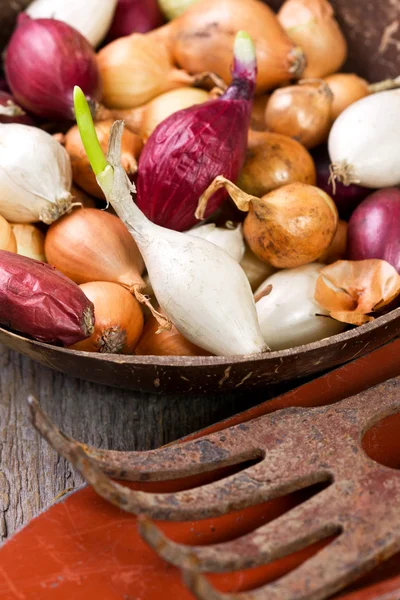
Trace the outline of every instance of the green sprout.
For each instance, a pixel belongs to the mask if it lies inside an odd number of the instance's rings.
[[[74,90],[74,106],[76,119],[80,134],[88,159],[97,178],[106,168],[108,164],[100,145],[94,125],[90,109],[86,98],[81,88],[75,85]]]

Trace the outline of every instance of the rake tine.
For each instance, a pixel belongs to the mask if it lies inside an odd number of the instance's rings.
[[[241,570],[255,567],[266,564],[300,550],[338,532],[339,527],[335,522],[335,510],[329,513],[330,490],[325,491],[298,506],[271,522],[243,536],[232,541],[204,546],[190,546],[176,543],[166,537],[157,526],[146,517],[142,517],[139,521],[139,531],[147,543],[167,562],[184,569],[191,568],[200,572],[223,572]]]

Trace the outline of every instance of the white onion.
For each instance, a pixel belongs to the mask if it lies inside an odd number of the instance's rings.
[[[118,0],[35,0],[26,10],[27,14],[32,18],[53,18],[65,22],[76,29],[95,47],[102,41],[110,28]]]
[[[262,333],[271,350],[280,350],[314,342],[341,332],[345,329],[345,324],[328,317],[320,317],[315,314],[329,315],[329,313],[320,305],[314,299],[315,286],[320,272],[324,265],[312,263],[293,269],[282,270],[274,274],[265,281],[256,292],[256,297],[271,285],[272,289],[269,294],[261,298],[256,305],[260,325]]]
[[[356,183],[366,187],[375,188],[392,187],[400,184],[400,154],[399,150],[400,134],[400,89],[377,93],[366,97],[349,106],[336,120],[331,130],[328,144],[330,157],[337,180],[347,184]]]
[[[33,223],[41,220],[48,225],[70,209],[72,198],[70,191],[72,182],[72,171],[69,156],[63,146],[47,133],[35,127],[19,124],[0,124],[0,215],[10,222],[19,223]]]
[[[187,231],[187,234],[207,240],[223,249],[235,259],[239,264],[242,259],[245,251],[245,246],[242,231],[242,226],[240,225],[234,228],[225,228],[217,227],[213,222],[208,224],[205,224]]]

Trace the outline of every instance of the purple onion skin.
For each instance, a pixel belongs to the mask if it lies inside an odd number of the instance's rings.
[[[17,103],[33,114],[48,120],[74,120],[73,99],[73,90],[75,85],[80,85],[89,101],[96,101],[101,99],[101,81],[95,53],[87,40],[76,30],[67,24],[54,19],[32,19],[22,12],[18,19],[18,23],[7,49],[5,63],[5,70],[8,84]]]
[[[235,183],[244,164],[247,146],[247,139],[252,107],[256,75],[256,65],[249,69],[234,60],[232,84],[220,98],[176,112],[159,124],[147,141],[139,160],[137,184],[137,204],[148,218],[154,223],[178,231],[186,231],[198,222],[194,215],[200,196],[218,175],[222,175]],[[211,215],[222,203],[227,196],[226,190],[219,190],[210,198],[205,217]]]
[[[158,4],[157,0],[119,0],[116,9],[112,24],[108,33],[106,42],[108,43],[121,37],[129,35],[133,33],[145,33],[159,27],[164,23],[164,19]]]
[[[338,209],[339,215],[341,219],[348,220],[354,210],[371,192],[371,188],[365,188],[361,186],[353,184],[346,186],[340,182],[336,182],[335,194],[332,185],[329,181],[330,177],[330,165],[331,163],[327,149],[324,145],[312,152],[316,167],[317,175],[317,186],[329,195],[334,201]]]
[[[71,345],[88,337],[93,332],[94,318],[94,306],[77,285],[51,266],[29,258],[8,251],[0,251],[0,323],[9,328],[30,336],[40,341],[56,344]]]
[[[349,222],[348,233],[348,243],[347,252],[349,260],[359,260],[376,258],[388,261],[400,274],[400,190],[396,188],[386,188],[374,192],[359,205],[354,212]]]
[[[26,113],[22,115],[14,116],[5,116],[0,113],[0,123],[7,124],[16,123],[28,125],[33,126],[34,122],[30,116]],[[8,107],[10,103],[16,104],[15,100],[11,95],[4,91],[0,91],[0,106]]]

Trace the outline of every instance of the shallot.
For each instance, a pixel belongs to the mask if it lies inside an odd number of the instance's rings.
[[[159,5],[158,0],[118,0],[112,23],[107,36],[107,41],[110,42],[116,39],[135,33],[145,33],[154,29],[162,25],[164,21]]]
[[[353,73],[336,73],[324,78],[330,89],[333,94],[333,99],[331,109],[331,115],[333,121],[349,106],[360,99],[369,95],[369,85],[367,81]]]
[[[235,227],[228,223],[226,228],[218,227],[213,223],[209,223],[194,228],[186,232],[190,235],[207,240],[222,248],[238,262],[240,263],[243,258],[245,250],[245,246],[242,233],[242,225]]]
[[[47,262],[44,248],[45,236],[37,226],[30,224],[11,224],[11,228],[16,240],[16,250],[18,254],[43,262]]]
[[[208,354],[206,351],[191,343],[173,326],[168,330],[159,331],[159,324],[153,316],[150,316],[145,325],[142,336],[135,348],[135,355],[168,356],[204,356]]]
[[[3,250],[11,252],[17,252],[17,242],[14,233],[10,224],[4,218],[0,216],[0,250]]]

